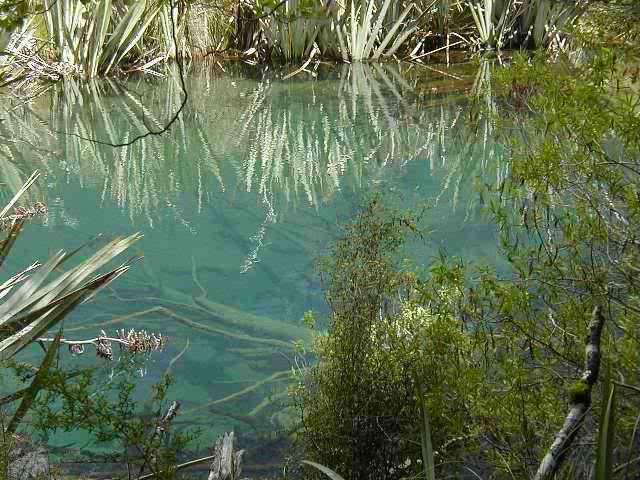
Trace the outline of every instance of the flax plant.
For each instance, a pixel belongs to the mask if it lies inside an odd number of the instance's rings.
[[[331,23],[329,7],[330,2],[326,0],[288,0],[284,6],[270,15],[260,20],[261,28],[270,49],[277,49],[285,60],[301,59],[309,55],[321,31],[329,27]],[[257,2],[256,13],[270,14],[273,2]]]
[[[160,11],[160,7],[148,5],[146,0],[137,0],[127,7],[121,9],[110,0],[101,0],[92,2],[87,5],[78,0],[64,0],[52,2],[45,0],[44,16],[50,41],[57,49],[58,61],[72,64],[81,68],[84,77],[91,78],[109,74],[115,66],[120,68],[126,56],[140,40],[145,31]],[[124,14],[118,13],[124,9]]]
[[[276,49],[285,60],[300,59],[308,56],[315,44],[324,55],[354,61],[378,60],[385,56],[393,56],[399,49],[418,29],[413,19],[414,2],[394,2],[390,0],[375,0],[340,2],[333,0],[289,0],[271,15],[271,10],[278,2],[262,1],[256,2],[255,15],[266,18],[260,19],[261,29],[270,50]]]
[[[466,2],[476,28],[475,43],[477,48],[483,50],[500,50],[508,46],[512,47],[531,46],[539,48],[548,46],[553,43],[554,49],[562,45],[562,32],[572,25],[582,12],[586,2],[579,0],[568,2],[553,2],[549,0],[527,0],[520,2],[512,0],[476,0]]]
[[[123,238],[114,238],[87,259],[59,274],[56,279],[50,280],[54,271],[59,271],[80,249],[70,252],[58,251],[42,264],[36,261],[32,264],[9,276],[0,286],[0,364],[3,368],[18,353],[36,341],[49,330],[56,329],[58,324],[76,308],[94,295],[102,288],[129,270],[132,260],[127,261],[117,268],[98,274],[102,268],[140,239],[139,233]],[[38,179],[40,173],[34,172],[0,212],[0,229],[6,231],[6,237],[0,244],[0,266],[4,265],[20,235],[26,221],[33,217],[47,214],[47,206],[39,201],[31,207],[17,207],[18,203],[25,193]],[[60,345],[61,334],[59,332],[51,342],[30,386],[1,399],[0,405],[20,400],[19,405],[3,430],[3,436],[15,434],[41,390],[46,387],[45,378]],[[10,214],[12,207],[15,213]]]
[[[345,10],[343,15],[338,17],[337,24],[335,28],[342,58],[355,61],[378,60],[381,56],[392,57],[403,44],[417,29],[412,19],[408,17],[414,7],[414,2],[409,2],[401,14],[394,19],[390,26],[386,26],[387,14],[394,3],[392,0],[383,0],[380,5],[376,0],[355,3],[351,0],[350,8]]]
[[[0,325],[3,333],[0,342],[0,353],[3,359],[10,358],[48,330],[52,328],[73,309],[105,285],[124,273],[131,267],[129,262],[116,269],[90,280],[89,277],[111,260],[133,244],[141,237],[137,234],[122,239],[116,238],[87,260],[66,272],[53,282],[45,283],[48,276],[70,258],[71,254],[60,251],[43,264],[36,263],[14,275],[0,287],[0,295],[5,299],[0,308]],[[8,235],[0,248],[0,262],[4,262],[20,233],[28,210],[16,210],[16,214],[7,221],[6,214],[25,192],[37,179],[40,174],[34,173],[0,213],[4,225],[8,225]],[[35,213],[46,213],[45,205],[39,203]]]

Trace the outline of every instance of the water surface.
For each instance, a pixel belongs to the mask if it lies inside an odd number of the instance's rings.
[[[150,128],[160,130],[180,105],[182,94],[177,74],[84,84],[69,81],[53,87],[30,102],[5,98],[0,125],[0,180],[6,198],[37,168],[43,175],[28,200],[43,200],[50,208],[46,220],[30,223],[10,262],[12,271],[59,248],[74,248],[101,231],[107,237],[142,231],[144,238],[137,247],[146,257],[127,276],[73,314],[65,323],[66,337],[90,338],[102,328],[112,334],[115,328],[144,328],[166,334],[172,339],[164,352],[150,357],[142,383],[153,383],[169,367],[177,380],[169,396],[183,402],[182,422],[206,427],[205,444],[221,431],[236,430],[244,441],[266,444],[289,427],[295,415],[286,392],[293,357],[291,340],[309,337],[300,320],[306,310],[327,313],[313,261],[339,233],[339,224],[352,216],[363,197],[375,191],[393,194],[408,206],[427,201],[432,206],[425,220],[429,235],[414,260],[425,263],[442,248],[455,255],[492,262],[495,258],[494,235],[482,216],[474,187],[478,182],[499,180],[504,173],[500,146],[493,142],[491,122],[471,119],[468,92],[488,82],[489,72],[469,65],[432,69],[403,66],[323,66],[317,75],[281,80],[283,70],[237,65],[216,66],[190,71],[185,81],[189,96],[186,108],[168,132],[119,148],[83,140],[89,138],[108,143],[125,143]],[[63,362],[95,361],[65,357]]]

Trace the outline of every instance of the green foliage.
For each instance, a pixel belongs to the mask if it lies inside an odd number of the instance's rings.
[[[427,415],[433,420],[433,450],[445,450],[455,434],[465,433],[472,427],[466,421],[464,402],[473,397],[477,380],[475,365],[469,349],[470,339],[461,323],[455,319],[444,305],[434,308],[420,299],[421,285],[415,274],[401,270],[400,253],[407,234],[417,234],[415,219],[384,207],[380,199],[376,198],[364,206],[354,221],[345,227],[344,234],[321,265],[321,274],[332,313],[328,335],[318,335],[314,346],[320,362],[313,369],[306,389],[300,394],[303,417],[303,439],[307,456],[324,465],[329,465],[346,478],[400,478],[421,472],[422,450],[420,438],[424,438],[424,424],[415,420]],[[456,290],[438,292],[455,302]]]
[[[606,3],[590,2],[589,7],[579,23],[579,28],[575,29],[574,34],[579,42],[578,46],[586,50],[597,49],[603,46],[613,49],[619,54],[627,56],[631,53],[630,61],[627,66],[630,70],[634,68],[634,63],[632,59],[640,53],[640,4],[634,0],[615,0]]]
[[[633,460],[637,413],[640,409],[638,354],[640,350],[640,293],[636,275],[640,270],[640,119],[638,79],[627,66],[637,49],[621,41],[615,49],[585,44],[579,64],[559,55],[555,62],[543,51],[531,57],[517,56],[512,66],[499,75],[501,122],[511,154],[510,173],[496,185],[484,185],[481,192],[496,226],[504,263],[499,270],[441,258],[424,273],[401,267],[398,256],[414,222],[384,209],[378,199],[365,207],[337,243],[321,269],[332,319],[326,336],[318,335],[315,346],[319,361],[301,394],[304,425],[303,440],[309,457],[349,478],[398,478],[418,473],[423,403],[431,429],[436,472],[449,462],[460,462],[460,468],[489,471],[492,477],[531,478],[564,422],[570,403],[581,403],[588,397],[603,410],[599,450],[587,441],[566,443],[567,478],[585,475],[593,470],[598,450],[602,458],[594,468],[611,479],[626,469],[632,479],[639,468]],[[627,394],[613,397],[580,381],[585,363],[585,336],[594,305],[603,305],[608,316],[600,347],[602,367],[627,384]],[[598,421],[589,409],[580,434],[593,439]],[[614,464],[625,457],[632,463]]]
[[[466,469],[473,471],[491,465],[492,471],[526,475],[539,455],[541,446],[531,446],[532,435],[550,439],[561,418],[565,403],[559,393],[565,387],[552,372],[553,361],[549,362],[550,370],[535,368],[521,347],[532,343],[525,330],[513,329],[514,324],[498,325],[495,315],[529,311],[531,298],[518,287],[500,282],[487,269],[479,269],[479,280],[467,286],[468,269],[462,264],[442,258],[421,275],[399,259],[406,235],[416,231],[416,219],[391,212],[377,199],[365,206],[323,263],[321,271],[332,314],[328,336],[317,336],[315,347],[319,360],[301,394],[306,455],[324,465],[329,465],[347,478],[402,478],[412,474],[435,476],[435,469],[455,475]],[[467,453],[477,452],[485,438],[500,448],[488,451],[479,465]]]
[[[127,471],[139,476],[148,471],[158,478],[173,478],[174,473],[173,467],[187,444],[195,438],[195,433],[178,431],[170,425],[172,418],[167,418],[170,405],[166,400],[167,392],[173,380],[167,374],[153,388],[149,399],[144,402],[136,401],[136,388],[140,380],[140,369],[144,367],[143,359],[124,353],[110,373],[104,368],[86,369],[71,380],[65,371],[53,370],[48,373],[46,391],[38,397],[34,422],[36,430],[44,440],[56,432],[88,432],[95,440],[94,447],[109,453],[95,456],[123,465]]]
[[[500,231],[501,244],[514,276],[509,288],[525,302],[504,303],[503,294],[498,317],[501,323],[515,325],[532,346],[531,360],[544,369],[577,373],[584,353],[583,339],[588,313],[595,304],[604,303],[609,316],[608,329],[602,341],[602,360],[614,378],[624,378],[634,386],[640,382],[638,364],[633,365],[638,347],[638,286],[635,277],[640,265],[638,239],[640,141],[637,78],[629,75],[625,65],[635,53],[623,43],[615,49],[592,45],[585,45],[581,64],[564,57],[553,63],[546,54],[539,52],[533,58],[517,57],[512,68],[504,71],[500,79],[506,104],[513,108],[503,117],[512,135],[509,140],[512,149],[511,174],[504,182],[487,190],[493,197],[491,209]],[[629,395],[616,401],[617,426],[614,439],[607,443],[615,459],[626,448],[640,403],[637,395]],[[568,388],[569,401],[584,400],[586,386],[578,381]],[[568,452],[569,457],[577,458],[588,454],[588,446]],[[595,395],[595,401],[607,404],[608,396]],[[533,117],[519,115],[523,111],[536,112]],[[486,308],[491,302],[479,301]]]
[[[422,458],[422,463],[424,471],[425,480],[435,480],[435,467],[434,456],[431,432],[430,422],[427,410],[423,404],[420,409],[422,416],[422,422],[420,430],[420,438]],[[418,388],[419,398],[424,398],[421,388]],[[415,381],[419,385],[419,381]]]
[[[613,466],[614,460],[613,456],[615,436],[616,397],[615,385],[610,384],[610,378],[606,384],[607,393],[604,398],[601,418],[599,428],[599,436],[596,459],[595,472],[595,480],[605,480],[613,477]]]
[[[15,413],[9,422],[5,430],[6,434],[14,434],[18,426],[34,402],[40,390],[46,387],[46,381],[45,379],[54,359],[60,344],[61,333],[59,333],[49,347],[43,360],[31,384],[22,395],[22,400]]]

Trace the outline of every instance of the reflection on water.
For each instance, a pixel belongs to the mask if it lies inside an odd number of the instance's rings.
[[[172,336],[171,346],[149,366],[150,382],[169,367],[176,374],[177,394],[185,406],[185,419],[221,430],[262,433],[286,428],[291,419],[284,387],[290,377],[291,339],[309,337],[299,321],[304,311],[325,309],[313,268],[313,258],[338,232],[338,222],[347,219],[363,194],[373,191],[397,191],[408,206],[424,200],[433,205],[428,217],[429,237],[427,257],[441,247],[468,256],[492,258],[492,232],[480,219],[474,182],[504,176],[500,146],[493,141],[491,121],[470,115],[465,90],[488,90],[491,70],[485,64],[477,73],[468,66],[443,72],[392,65],[329,66],[316,80],[298,79],[283,81],[270,69],[252,70],[233,64],[225,69],[192,71],[187,78],[189,105],[168,132],[117,149],[83,140],[89,138],[120,144],[150,129],[160,129],[181,103],[181,88],[174,75],[161,79],[142,78],[81,84],[68,80],[27,105],[15,102],[0,113],[0,172],[4,196],[16,190],[36,167],[45,175],[31,197],[47,202],[51,214],[43,225],[31,225],[14,265],[61,246],[72,247],[99,231],[112,235],[142,230],[145,262],[117,286],[82,309],[66,327],[66,335],[87,336],[102,324],[145,327]],[[484,98],[488,110],[494,109],[490,92]]]

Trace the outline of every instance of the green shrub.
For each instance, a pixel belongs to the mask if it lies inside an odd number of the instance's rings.
[[[308,384],[300,397],[303,413],[303,438],[307,458],[332,468],[347,479],[366,478],[386,479],[401,478],[421,471],[420,422],[422,404],[426,407],[431,424],[434,449],[441,452],[456,436],[469,431],[464,406],[465,398],[471,395],[478,373],[469,354],[470,339],[461,323],[447,310],[447,303],[442,303],[436,308],[421,302],[421,282],[413,272],[402,270],[399,255],[408,234],[416,234],[415,219],[387,209],[377,197],[364,207],[353,223],[346,226],[344,234],[321,265],[321,272],[331,313],[328,335],[317,335],[314,348],[320,360],[312,370]],[[455,301],[456,290],[440,292]]]

